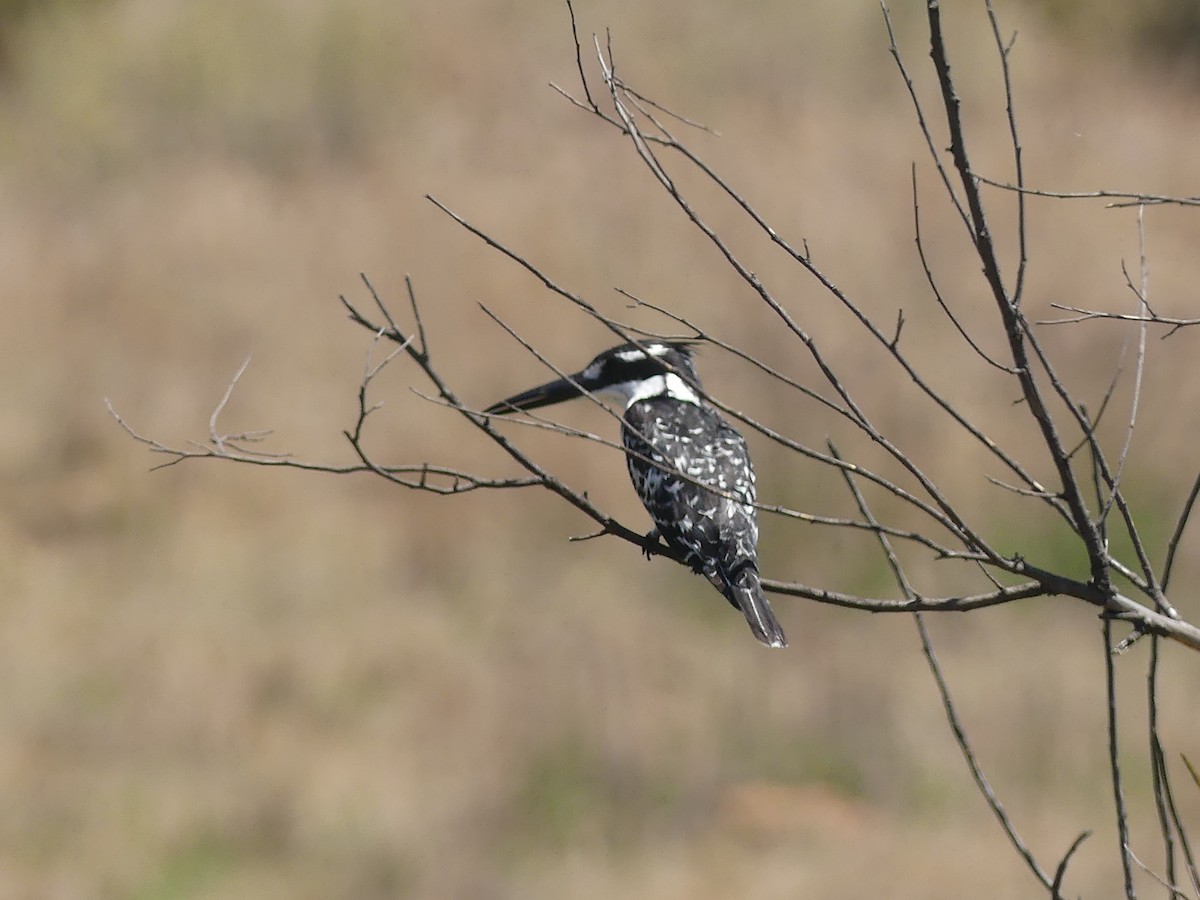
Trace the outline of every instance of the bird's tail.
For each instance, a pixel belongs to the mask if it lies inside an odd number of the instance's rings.
[[[744,615],[756,639],[767,646],[782,648],[787,646],[787,641],[782,628],[775,616],[761,586],[759,573],[753,564],[741,566],[727,581],[727,597]]]

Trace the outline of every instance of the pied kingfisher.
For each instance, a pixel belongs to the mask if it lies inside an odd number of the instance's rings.
[[[702,399],[690,341],[627,343],[602,352],[577,374],[535,387],[487,407],[485,414],[498,414],[538,408],[588,394],[612,397],[624,403],[622,435],[629,474],[639,497],[657,526],[646,538],[655,542],[660,535],[695,572],[703,574],[745,617],[757,640],[771,647],[786,647],[786,638],[762,590],[758,568],[755,477],[744,438]]]

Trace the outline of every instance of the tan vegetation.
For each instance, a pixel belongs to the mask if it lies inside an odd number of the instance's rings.
[[[344,321],[336,295],[361,293],[360,271],[400,306],[405,272],[413,274],[439,364],[464,396],[483,405],[540,378],[542,370],[477,310],[482,300],[568,367],[606,346],[608,335],[466,234],[421,198],[431,192],[612,313],[623,308],[613,285],[676,308],[801,378],[811,376],[794,347],[662,198],[618,139],[544,87],[575,80],[566,9],[557,3],[113,0],[45,5],[11,33],[0,112],[0,265],[8,321],[0,334],[0,587],[0,897],[933,898],[1036,896],[1036,885],[1003,841],[949,737],[911,622],[777,600],[793,648],[765,653],[699,579],[612,542],[565,543],[588,524],[548,496],[502,493],[436,500],[364,478],[323,478],[208,463],[159,470],[106,416],[106,395],[137,429],[177,442],[204,436],[209,412],[245,355],[255,358],[226,415],[229,428],[274,428],[271,448],[346,462],[366,337]],[[1009,397],[960,375],[913,253],[909,166],[923,151],[873,3],[580,4],[582,31],[612,30],[618,64],[632,82],[723,133],[699,142],[708,157],[789,236],[808,239],[816,263],[887,319],[905,309],[907,339],[967,404],[1020,428]],[[1093,828],[1065,883],[1069,896],[1116,897],[1120,884],[1104,748],[1103,666],[1094,614],[1066,599],[931,619],[935,641],[984,765],[1027,840],[1052,864],[1082,829]],[[1030,185],[1196,195],[1200,108],[1192,83],[1070,47],[1024,9],[1000,10],[1020,34],[1013,60]],[[858,360],[877,414],[969,502],[995,502],[995,531],[1057,553],[1053,531],[1030,537],[1021,506],[986,483],[971,451],[930,412],[897,407],[869,352],[815,286],[717,214],[754,263],[841,359]],[[1120,263],[1137,261],[1135,212],[1044,201],[1032,207],[1029,310],[1056,302],[1129,309]],[[1195,464],[1200,379],[1189,378],[1193,331],[1153,343],[1130,483],[1160,557]],[[398,366],[376,386],[385,403],[368,438],[384,460],[436,460],[504,473],[512,467],[450,415],[412,395]],[[844,534],[766,519],[765,574],[887,592],[886,572]],[[995,65],[979,10],[946,3],[979,167],[1007,174]],[[1147,211],[1152,300],[1161,315],[1195,315],[1197,215],[1167,208]],[[644,521],[616,454],[545,435],[526,436],[536,453],[630,523]],[[760,441],[754,444],[763,497],[815,512],[846,512],[845,488]],[[986,322],[971,260],[927,173],[926,237],[946,288],[971,322]],[[1099,402],[1129,333],[1107,322],[1051,332],[1079,392]],[[1168,653],[1162,711],[1172,745],[1200,759],[1194,655]],[[1152,821],[1141,714],[1142,667],[1120,663],[1134,829]],[[768,418],[786,398],[722,356],[708,354],[701,370],[727,399]],[[816,445],[840,426],[807,407],[794,407],[789,430]],[[1194,542],[1175,575],[1177,605],[1196,619]],[[900,38],[915,68],[926,63],[919,19],[897,10]],[[1183,786],[1183,813],[1200,835],[1200,793]],[[601,429],[584,405],[563,419]]]

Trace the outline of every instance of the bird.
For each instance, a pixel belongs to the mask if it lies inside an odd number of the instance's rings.
[[[758,642],[771,647],[787,647],[787,639],[762,590],[757,555],[756,480],[745,440],[704,397],[694,361],[695,340],[648,340],[624,343],[599,353],[580,371],[508,397],[482,410],[489,416],[528,411],[587,395],[618,401],[623,406],[622,439],[629,476],[655,527],[646,537],[648,547],[661,537],[692,571],[702,575],[744,616]]]

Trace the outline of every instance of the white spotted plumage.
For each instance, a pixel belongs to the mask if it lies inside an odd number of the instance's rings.
[[[747,619],[758,640],[772,646],[786,646],[786,640],[760,587],[757,562],[756,481],[745,440],[714,408],[700,401],[698,393],[688,385],[696,401],[686,400],[665,391],[644,396],[645,391],[633,391],[624,415],[623,440],[629,474],[636,492],[654,521],[659,535],[671,546],[683,552],[685,562],[708,579]],[[699,386],[689,354],[675,354],[680,358],[668,360]]]
[[[786,647],[786,639],[763,593],[758,570],[755,477],[744,438],[703,399],[689,343],[652,341],[641,344],[625,344],[601,353],[576,375],[525,391],[487,408],[488,415],[535,408],[589,392],[618,398],[624,407],[622,435],[629,474],[636,492],[655,523],[655,532],[696,572],[704,575],[745,617],[756,638],[768,646]]]

